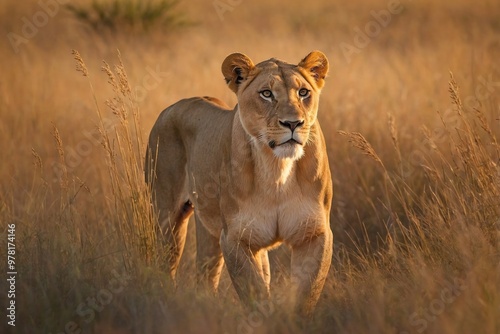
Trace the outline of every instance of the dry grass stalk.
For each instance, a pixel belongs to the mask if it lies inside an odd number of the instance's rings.
[[[35,159],[34,166],[41,171],[43,170],[43,164],[41,156],[38,153],[33,147],[32,150],[32,154]]]
[[[61,189],[68,189],[69,183],[67,165],[62,139],[60,135],[59,131],[55,125],[54,123],[53,125],[53,133],[52,133],[56,143],[57,153],[58,151],[59,160],[61,168],[61,173],[60,178],[59,180]]]
[[[400,153],[400,147],[399,140],[396,128],[396,123],[394,117],[391,113],[387,113],[388,123],[392,141],[395,148],[399,156],[400,161],[401,160]]]
[[[364,154],[370,157],[375,161],[385,168],[381,160],[371,145],[364,137],[361,133],[357,132],[348,132],[340,130],[338,133],[343,136],[347,137],[349,142],[356,148],[360,150]]]
[[[459,89],[458,85],[455,80],[452,72],[450,70],[449,75],[450,75],[449,86],[449,91],[452,102],[456,107],[458,114],[462,116],[463,112],[463,107],[462,102],[459,95]]]
[[[80,72],[86,77],[88,76],[88,70],[79,52],[78,51],[73,49],[72,52],[73,55],[75,60],[76,60],[76,70]]]

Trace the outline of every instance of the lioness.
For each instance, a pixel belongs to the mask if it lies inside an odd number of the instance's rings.
[[[168,258],[171,275],[174,279],[184,247],[189,216],[195,214],[197,242],[197,268],[199,280],[206,280],[216,290],[224,261],[240,300],[247,304],[268,297],[270,280],[268,250],[283,242],[292,249],[291,271],[292,281],[291,297],[300,313],[310,313],[319,298],[331,263],[333,238],[329,223],[329,218],[333,191],[324,138],[317,117],[319,95],[328,71],[328,60],[322,52],[315,51],[308,54],[297,66],[273,58],[255,65],[248,57],[240,53],[230,54],[222,63],[222,72],[229,87],[237,95],[238,103],[232,111],[217,98],[196,97],[179,101],[162,112],[151,131],[146,162],[146,180],[152,186],[153,198],[169,250]]]

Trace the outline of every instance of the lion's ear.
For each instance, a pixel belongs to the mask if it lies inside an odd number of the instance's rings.
[[[324,86],[324,80],[328,74],[329,64],[326,56],[322,52],[318,51],[313,51],[306,56],[298,65],[298,66],[302,68],[314,78],[319,89]]]
[[[227,56],[222,65],[221,69],[227,84],[232,91],[236,93],[238,89],[238,85],[248,77],[250,70],[254,68],[254,64],[246,55],[239,53],[234,53],[228,56]]]

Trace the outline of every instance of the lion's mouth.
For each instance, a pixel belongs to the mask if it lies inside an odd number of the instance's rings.
[[[290,139],[284,142],[278,144],[273,140],[272,139],[269,143],[269,147],[272,149],[273,149],[279,146],[289,145],[291,146],[298,145],[302,145],[302,143],[298,141],[293,138]]]

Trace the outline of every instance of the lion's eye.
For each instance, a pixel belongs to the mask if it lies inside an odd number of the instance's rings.
[[[260,92],[260,96],[267,100],[271,99],[273,96],[273,94],[271,90],[264,90]]]
[[[305,88],[301,88],[298,92],[299,97],[303,98],[307,98],[310,94],[310,90],[309,90]]]

